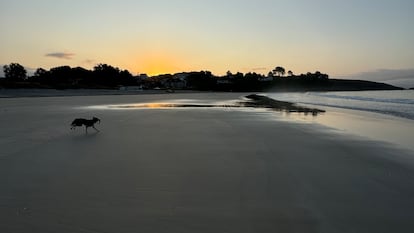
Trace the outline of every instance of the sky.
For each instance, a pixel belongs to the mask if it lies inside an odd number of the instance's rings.
[[[150,75],[188,71],[210,70],[217,75],[225,74],[229,70],[233,72],[254,72],[266,74],[276,66],[282,66],[296,74],[319,71],[335,76],[343,76],[382,69],[402,70],[414,68],[414,0],[408,0],[255,0],[80,0],[0,0],[0,64],[20,63],[29,69],[43,68],[48,69],[61,65],[78,66],[92,68],[99,63],[104,63],[128,70],[133,74],[146,73]]]

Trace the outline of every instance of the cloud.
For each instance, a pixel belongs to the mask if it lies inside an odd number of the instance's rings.
[[[69,60],[73,58],[72,57],[76,54],[72,53],[58,52],[54,52],[56,53],[49,53],[44,56],[51,57],[52,57],[60,59],[65,59]]]
[[[85,64],[92,64],[96,63],[96,61],[92,59],[87,59],[82,62]]]

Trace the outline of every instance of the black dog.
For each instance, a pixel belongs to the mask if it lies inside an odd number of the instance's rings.
[[[79,127],[83,125],[85,126],[86,132],[87,134],[88,127],[92,127],[93,128],[97,131],[99,132],[99,130],[95,128],[94,124],[97,122],[101,123],[100,122],[100,119],[93,117],[91,120],[80,118],[75,119],[72,123],[71,125],[71,129],[76,129],[74,128],[79,126]]]

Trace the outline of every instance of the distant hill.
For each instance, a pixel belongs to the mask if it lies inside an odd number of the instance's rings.
[[[388,84],[384,83],[363,80],[339,79],[330,79],[323,82],[307,83],[303,83],[299,81],[294,82],[286,79],[287,80],[280,80],[269,88],[267,91],[355,91],[378,90],[400,90],[405,89]]]
[[[330,79],[330,84],[329,90],[333,91],[336,90],[347,91],[368,90],[401,90],[405,88],[403,88],[394,86],[389,84],[383,83],[364,80],[354,80],[334,79]]]
[[[337,77],[338,78],[349,79],[362,80],[366,80],[385,83],[400,87],[407,88],[414,87],[414,69],[402,69],[398,70],[386,69],[382,69],[380,70],[372,71],[368,72],[364,72],[352,75],[347,76]]]

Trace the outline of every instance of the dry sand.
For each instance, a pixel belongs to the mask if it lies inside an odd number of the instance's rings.
[[[414,228],[414,169],[412,153],[383,145],[379,143],[327,132],[321,127],[277,120],[277,115],[266,111],[223,108],[146,109],[109,110],[102,108],[83,108],[92,105],[159,101],[172,98],[216,101],[236,99],[240,94],[209,94],[67,97],[2,99],[0,103],[0,233],[17,232],[101,232],[105,233],[142,232],[318,232],[411,232]],[[85,134],[83,129],[69,131],[69,124],[75,117],[101,117],[102,123],[96,127],[102,132]]]

